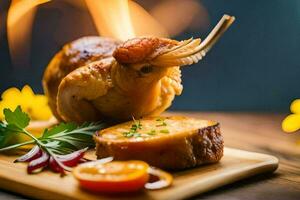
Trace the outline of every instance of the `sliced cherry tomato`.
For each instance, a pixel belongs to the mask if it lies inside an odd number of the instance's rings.
[[[79,180],[81,187],[91,191],[100,192],[131,192],[136,191],[142,189],[149,179],[148,170],[150,168],[148,164],[142,161],[114,161],[106,163],[100,163],[96,161],[93,162],[82,164],[78,166],[73,170],[73,174],[75,178]]]

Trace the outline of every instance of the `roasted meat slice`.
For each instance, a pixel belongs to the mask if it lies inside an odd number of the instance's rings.
[[[202,164],[218,162],[223,155],[223,140],[218,123],[212,121],[202,120],[179,116],[172,117],[152,117],[128,122],[105,129],[96,133],[94,137],[96,144],[96,154],[98,158],[103,158],[111,156],[116,160],[142,160],[147,162],[151,165],[164,169],[173,170],[179,170],[194,167]]]

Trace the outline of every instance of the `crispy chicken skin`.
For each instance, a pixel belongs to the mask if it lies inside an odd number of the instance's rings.
[[[138,66],[127,66],[130,62],[136,64],[142,63],[139,59],[143,57],[147,57],[155,53],[155,48],[151,49],[151,45],[159,45],[160,40],[157,38],[139,38],[127,41],[117,49],[118,41],[110,39],[98,37],[84,37],[68,44],[55,56],[46,69],[43,81],[46,95],[49,97],[49,103],[54,114],[57,118],[66,121],[74,121],[80,123],[86,121],[96,121],[104,118],[111,118],[121,120],[127,120],[132,116],[139,117],[156,113],[160,113],[168,107],[173,99],[175,94],[179,95],[182,90],[180,75],[180,71],[178,67],[167,69],[157,69],[154,75],[148,75],[133,68]],[[164,39],[164,43],[171,45],[178,42],[176,41]],[[115,49],[115,58],[111,57]],[[124,51],[125,47],[132,51]],[[115,59],[119,59],[121,64]]]
[[[43,79],[43,85],[45,93],[48,97],[50,106],[56,118],[63,121],[73,121],[79,123],[87,121],[96,121],[105,119],[128,120],[133,116],[137,118],[144,116],[149,116],[158,115],[169,107],[174,99],[175,95],[180,95],[182,91],[181,78],[181,72],[179,67],[196,63],[201,59],[222,34],[227,29],[235,18],[225,15],[207,38],[201,43],[201,39],[191,39],[182,41],[178,41],[169,39],[152,37],[144,37],[136,38],[123,42],[114,39],[92,36],[94,37],[84,37],[74,41],[64,46],[61,51],[57,53],[46,68]]]
[[[116,47],[121,42],[113,39],[94,36],[89,37],[84,37],[65,45],[62,50],[57,53],[51,61],[45,71],[43,79],[43,87],[45,92],[48,97],[50,107],[56,118],[62,119],[57,111],[57,97],[58,87],[62,80],[64,78],[71,72],[76,69],[94,61],[95,61],[111,57],[113,51],[114,51]]]

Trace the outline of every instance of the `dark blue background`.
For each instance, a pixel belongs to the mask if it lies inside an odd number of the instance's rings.
[[[211,29],[223,14],[227,13],[236,17],[235,23],[204,59],[195,66],[183,68],[183,77],[184,91],[182,95],[175,100],[172,109],[181,110],[234,111],[288,111],[289,103],[294,99],[300,96],[300,0],[253,0],[249,1],[233,0],[203,0],[202,3],[207,9],[210,17]],[[0,92],[11,86],[21,86],[28,83],[38,92],[42,92],[40,81],[45,67],[51,58],[61,47],[65,43],[84,35],[97,35],[96,31],[92,24],[85,24],[75,19],[84,18],[91,22],[90,17],[73,6],[57,1],[53,4],[43,5],[38,9],[32,32],[33,39],[31,55],[31,64],[21,69],[13,69],[8,52],[5,26],[3,24],[10,1],[0,1],[0,8],[1,15],[0,34]],[[196,31],[187,31],[176,38],[181,39],[193,36],[204,38],[207,33]],[[63,23],[71,23],[78,28],[70,30]],[[58,9],[63,3],[64,11]],[[67,12],[73,12],[70,18]]]

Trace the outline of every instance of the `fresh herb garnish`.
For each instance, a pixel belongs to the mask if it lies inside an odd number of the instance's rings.
[[[155,125],[158,127],[163,126],[167,126],[166,122],[163,121],[161,124]]]
[[[165,119],[164,119],[159,118],[155,120],[162,123],[159,124],[155,126],[159,127],[162,126],[167,126],[167,122],[166,124]]]
[[[150,135],[156,135],[156,130],[151,130],[151,131],[146,134]]]
[[[123,132],[123,136],[128,138],[135,137],[141,137],[141,135],[142,134],[138,133],[138,129],[142,129],[142,125],[140,120],[135,120],[135,119],[132,115],[133,121],[134,122],[131,126],[130,130],[127,132]]]
[[[132,116],[134,124],[133,124],[131,128],[132,130],[137,131],[137,129],[142,129],[142,125],[140,119],[138,120],[134,120],[136,119]]]
[[[125,132],[124,131],[123,136],[129,138],[134,136],[134,133],[132,132]]]
[[[169,130],[168,129],[167,129],[160,130],[160,133],[167,133],[165,134],[169,133]]]
[[[94,144],[92,137],[95,132],[105,127],[103,123],[85,123],[79,126],[73,123],[61,123],[54,127],[49,129],[45,129],[41,137],[36,137],[25,129],[29,125],[30,119],[28,115],[22,111],[21,107],[19,105],[13,112],[9,109],[4,109],[5,121],[0,122],[0,148],[0,152],[3,151],[9,150],[29,144],[36,144],[42,151],[50,156],[50,162],[52,158],[53,161],[61,168],[65,170],[70,170],[70,168],[61,161],[60,156],[71,153],[76,151],[82,149],[93,146]],[[17,143],[12,145],[8,145],[13,137],[17,136],[20,134],[24,134],[30,137],[32,140],[20,143]]]
[[[141,137],[141,134],[139,133],[134,133],[134,135],[132,136],[137,137]]]

